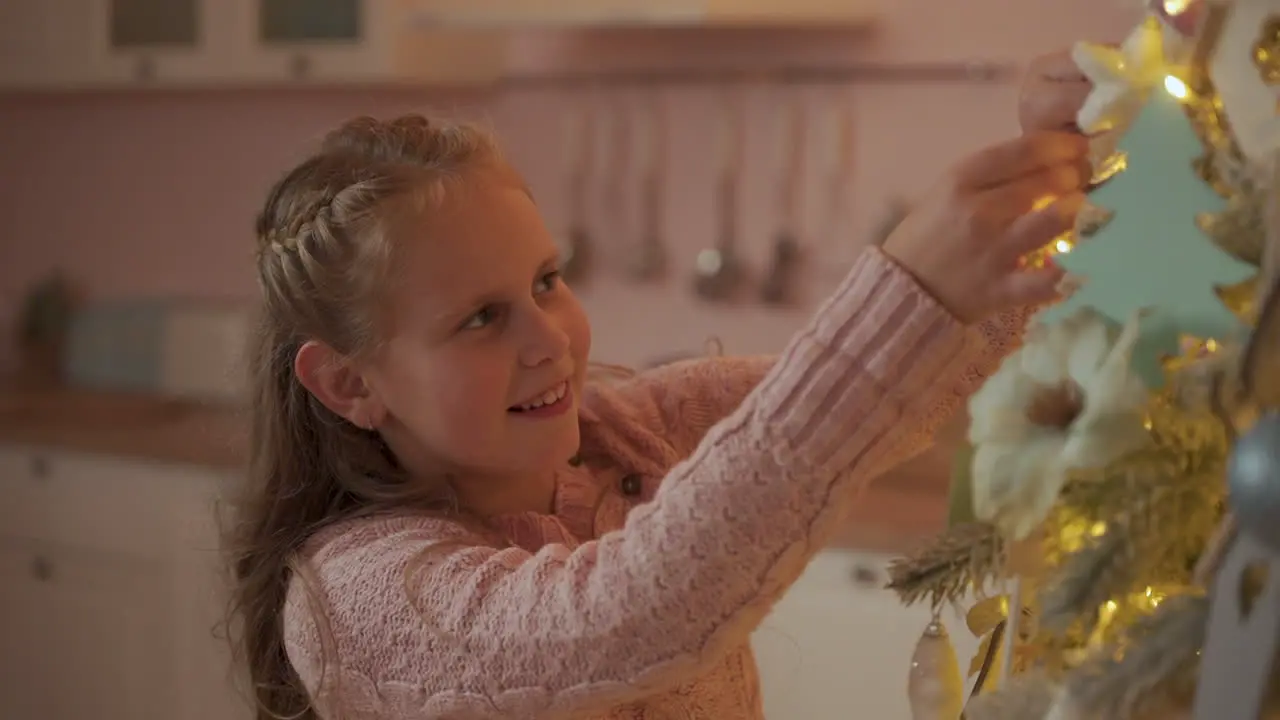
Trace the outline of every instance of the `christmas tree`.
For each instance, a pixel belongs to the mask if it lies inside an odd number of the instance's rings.
[[[971,694],[962,699],[957,678],[920,677],[954,667],[944,635],[932,623],[917,646],[908,692],[916,720],[1123,720],[1188,717],[1194,704],[1197,720],[1250,720],[1280,709],[1280,682],[1271,663],[1280,644],[1280,589],[1259,596],[1260,578],[1245,571],[1242,552],[1264,553],[1280,577],[1280,294],[1273,293],[1265,245],[1280,243],[1280,224],[1266,213],[1277,193],[1270,154],[1243,152],[1231,130],[1232,98],[1241,98],[1241,73],[1280,77],[1280,21],[1280,0],[1164,1],[1119,48],[1078,46],[1075,59],[1096,84],[1079,124],[1095,136],[1096,166],[1109,180],[1090,199],[1099,211],[1082,212],[1080,226],[1044,251],[1085,282],[1067,301],[1043,313],[1023,342],[970,401],[970,444],[957,457],[951,524],[942,536],[892,565],[890,586],[905,603],[968,604],[968,629],[984,640],[970,666]],[[1254,664],[1243,674],[1228,667],[1232,652],[1223,645],[1251,631]],[[1238,611],[1245,600],[1263,603],[1249,627]],[[1240,42],[1242,24],[1254,40]]]

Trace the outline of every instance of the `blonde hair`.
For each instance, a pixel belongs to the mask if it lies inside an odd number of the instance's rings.
[[[319,340],[346,357],[359,358],[376,350],[385,333],[385,291],[397,252],[387,230],[392,202],[419,194],[438,200],[447,184],[468,172],[498,162],[498,151],[490,135],[470,125],[436,123],[416,115],[385,121],[359,117],[328,135],[318,152],[291,170],[273,187],[256,222],[258,278],[262,294],[262,315],[250,357],[251,441],[246,491],[236,504],[226,539],[234,585],[227,626],[235,629],[236,651],[248,668],[259,718],[315,718],[307,693],[287,659],[280,620],[296,558],[304,543],[321,528],[343,520],[400,507],[449,508],[448,488],[405,483],[402,470],[377,433],[350,424],[324,407],[300,383],[293,370],[294,357],[304,341]]]

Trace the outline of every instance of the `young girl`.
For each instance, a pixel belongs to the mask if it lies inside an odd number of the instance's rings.
[[[556,272],[556,247],[519,175],[502,160],[490,139],[475,129],[406,116],[388,123],[363,118],[346,124],[274,187],[257,222],[264,317],[255,357],[250,501],[242,510],[234,539],[237,618],[262,717],[392,720],[423,718],[760,718],[763,711],[748,636],[838,526],[861,486],[917,450],[1017,339],[1022,308],[1052,299],[1059,271],[1020,269],[1019,258],[1070,226],[1088,176],[1083,139],[1071,133],[1037,133],[984,150],[959,164],[879,248],[867,249],[840,287],[778,358],[697,360],[668,366],[608,387],[586,383],[590,334],[582,309]],[[1046,195],[1058,200],[1046,210],[1030,211]]]

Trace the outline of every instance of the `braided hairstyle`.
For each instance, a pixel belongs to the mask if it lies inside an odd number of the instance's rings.
[[[499,161],[491,136],[471,126],[438,124],[416,115],[387,121],[359,117],[328,135],[317,153],[294,168],[272,188],[256,223],[258,241],[257,268],[263,303],[261,320],[250,354],[251,443],[246,489],[236,504],[225,541],[234,585],[226,626],[233,629],[238,658],[248,669],[259,718],[316,718],[307,694],[286,656],[280,622],[296,557],[306,540],[323,527],[348,518],[403,506],[447,508],[447,488],[404,483],[403,473],[377,433],[351,424],[325,408],[300,384],[292,365],[302,343],[317,339],[347,358],[361,358],[376,350],[385,328],[385,289],[390,279],[396,249],[391,226],[398,207],[427,212],[442,199],[449,184],[472,170]]]

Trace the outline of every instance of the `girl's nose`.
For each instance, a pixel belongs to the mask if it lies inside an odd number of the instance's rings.
[[[528,314],[527,329],[523,334],[520,352],[520,359],[522,364],[529,367],[535,367],[544,363],[558,361],[568,353],[570,344],[569,336],[563,329],[556,314],[540,307]]]

